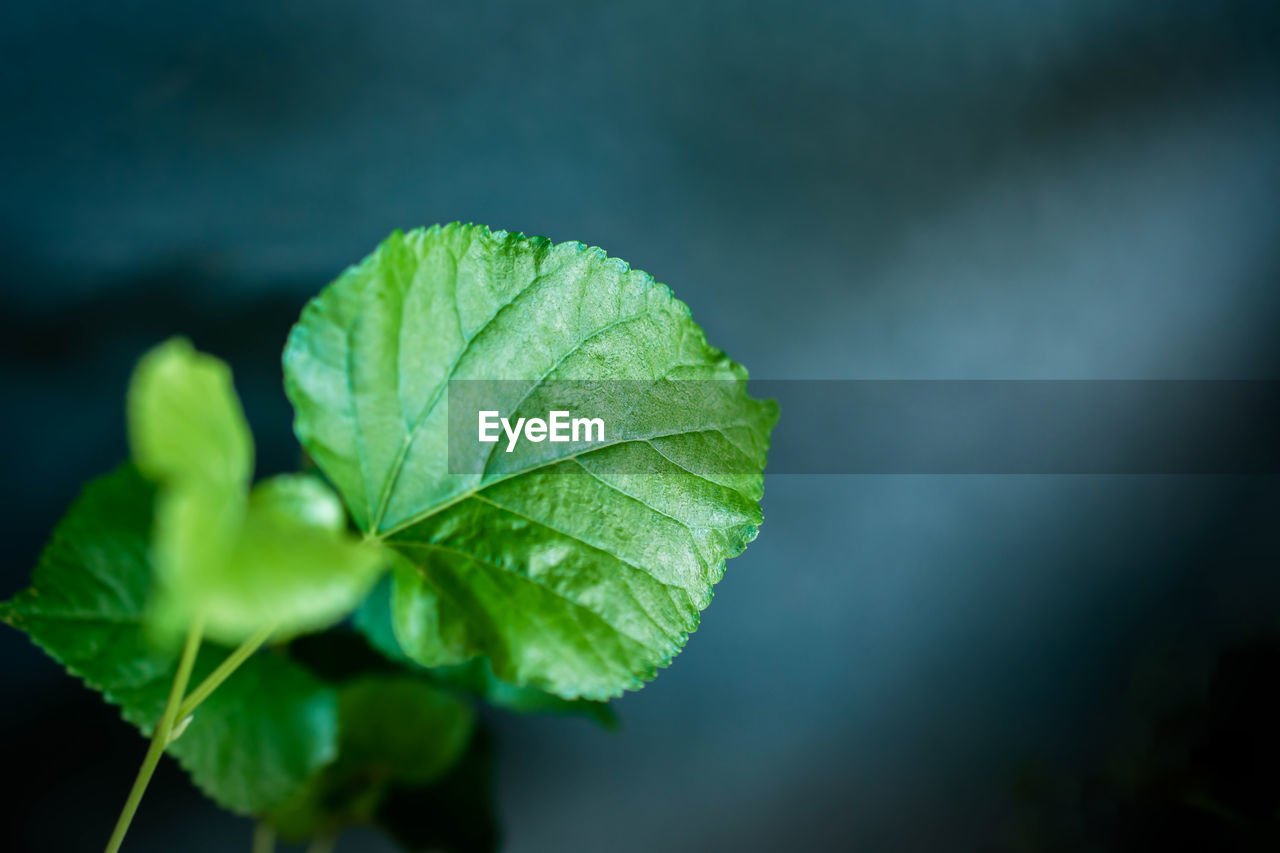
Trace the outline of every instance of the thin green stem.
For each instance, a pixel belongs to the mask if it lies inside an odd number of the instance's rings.
[[[168,743],[175,723],[179,718],[179,708],[190,677],[202,636],[203,620],[198,614],[191,622],[178,666],[163,713],[154,730],[149,747],[114,829],[105,849],[105,853],[118,853],[150,780]]]
[[[252,853],[274,853],[276,837],[274,829],[269,824],[264,821],[260,821],[255,824],[252,846]]]
[[[268,640],[277,627],[272,625],[257,632],[248,638],[238,647],[193,690],[182,702],[178,711],[177,720],[182,721],[192,714],[199,705],[206,699],[241,665]]]

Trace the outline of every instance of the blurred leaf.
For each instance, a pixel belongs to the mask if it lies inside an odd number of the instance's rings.
[[[136,466],[151,481],[165,485],[158,494],[153,545],[158,581],[165,590],[164,606],[151,611],[152,621],[173,639],[184,631],[190,616],[187,599],[191,579],[216,578],[230,559],[247,507],[247,493],[253,470],[253,442],[227,366],[218,359],[196,352],[186,339],[174,338],[146,353],[134,371],[127,397],[130,444]],[[220,634],[215,618],[214,635]]]
[[[360,542],[346,532],[344,508],[335,493],[319,479],[306,475],[280,475],[260,482],[251,492],[248,510],[232,555],[216,576],[201,582],[193,578],[187,592],[194,607],[203,607],[207,619],[216,621],[223,636],[246,636],[264,625],[279,624],[279,634],[289,635],[325,627],[345,617],[364,596],[385,561],[376,545]]]
[[[339,498],[319,479],[302,474],[271,477],[249,492],[252,463],[252,442],[226,366],[217,359],[195,352],[187,341],[175,338],[145,355],[135,373],[129,393],[130,432],[138,467],[160,485],[154,535],[158,590],[148,617],[167,635],[179,634],[198,610],[204,616],[207,636],[234,644],[266,626],[278,625],[280,635],[319,629],[345,616],[362,598],[384,562],[375,545],[360,542],[346,532],[344,512]]]
[[[150,644],[143,619],[151,577],[148,555],[154,489],[129,465],[92,482],[58,525],[33,574],[32,586],[0,607],[0,618],[22,631],[73,674],[122,709],[123,716],[147,734],[161,715],[177,661],[176,651]],[[315,771],[333,758],[337,745],[337,695],[308,672],[279,655],[262,653],[249,659],[196,711],[188,728],[167,750],[187,769],[198,786],[225,807],[241,813],[257,813],[291,796]],[[193,679],[197,682],[227,656],[229,649],[206,645],[198,658]]]
[[[387,792],[399,787],[419,787],[438,779],[457,762],[469,745],[475,716],[467,704],[418,678],[405,675],[365,676],[342,686],[339,699],[340,717],[339,753],[334,761],[317,773],[295,798],[270,813],[270,820],[284,838],[301,840],[317,835],[335,835],[347,826],[373,823]]]
[[[408,851],[444,851],[448,853],[487,853],[498,850],[500,839],[499,821],[495,808],[494,776],[495,770],[495,750],[492,737],[483,727],[476,732],[466,753],[447,775],[428,785],[412,787],[396,787],[390,790],[378,809],[376,822]]]
[[[129,437],[134,460],[142,474],[155,482],[198,481],[229,494],[245,491],[253,474],[253,445],[250,431],[232,383],[231,371],[222,360],[195,351],[190,342],[179,336],[154,348],[141,359],[134,373],[128,393]]]
[[[396,569],[391,618],[400,649],[424,666],[438,666],[486,656],[501,680],[573,698],[605,699],[639,687],[678,652],[693,631],[728,558],[740,553],[759,528],[763,465],[777,406],[752,400],[740,386],[734,398],[677,435],[645,436],[512,471],[452,475],[448,470],[445,389],[449,378],[662,380],[668,378],[746,381],[746,371],[713,348],[668,288],[597,249],[457,224],[393,235],[309,304],[291,334],[285,352],[286,389],[296,411],[295,429],[305,448],[340,491],[359,527],[403,554],[410,563]],[[748,473],[718,480],[700,476],[671,460],[698,461],[733,454],[743,457]],[[617,476],[622,469],[649,471],[640,476]]]

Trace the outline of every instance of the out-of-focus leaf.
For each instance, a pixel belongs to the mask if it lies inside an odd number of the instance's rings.
[[[0,607],[0,618],[19,629],[90,687],[121,708],[123,716],[147,734],[160,717],[177,664],[176,651],[151,644],[143,623],[152,571],[148,560],[154,489],[129,465],[90,484],[56,529],[33,574],[31,587]],[[337,753],[337,692],[279,654],[261,653],[247,660],[195,713],[190,724],[168,750],[189,772],[198,786],[227,809],[247,814],[260,812],[287,799]],[[201,650],[192,681],[198,684],[231,650],[211,645]]]
[[[376,822],[407,850],[443,853],[489,853],[499,848],[501,833],[495,806],[495,750],[492,736],[483,727],[476,732],[467,752],[447,775],[428,785],[412,787],[396,787],[390,790],[377,811]]]
[[[361,542],[346,532],[344,510],[338,497],[320,480],[310,475],[280,475],[260,482],[250,494],[249,507],[230,558],[215,577],[191,583],[192,606],[203,608],[207,619],[216,624],[219,636],[244,637],[265,625],[276,624],[282,636],[320,629],[343,618],[362,599],[385,561],[375,544]]]
[[[130,443],[135,464],[144,475],[156,482],[198,481],[230,493],[246,490],[253,473],[253,446],[251,434],[233,385],[230,369],[223,361],[195,350],[187,339],[175,337],[151,350],[141,359],[133,375],[127,399]]]
[[[130,435],[138,467],[159,485],[154,537],[158,589],[148,615],[163,635],[178,635],[198,612],[209,637],[232,644],[272,624],[284,635],[319,629],[345,616],[362,598],[384,563],[376,545],[359,541],[345,531],[345,513],[337,496],[320,479],[306,475],[285,475],[267,479],[251,491],[252,442],[225,363],[194,351],[186,340],[174,339],[146,354],[136,371],[129,392]]]
[[[343,685],[339,696],[340,718],[339,752],[334,761],[315,775],[295,798],[270,812],[270,820],[283,837],[299,840],[318,835],[336,835],[347,826],[372,823],[387,794],[397,787],[421,787],[439,778],[449,770],[467,750],[475,718],[468,704],[420,679],[405,675],[375,675],[362,677]]]

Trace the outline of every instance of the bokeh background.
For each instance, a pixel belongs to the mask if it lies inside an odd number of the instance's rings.
[[[124,457],[122,391],[138,354],[176,331],[232,362],[261,449],[260,475],[297,463],[277,359],[286,331],[306,299],[393,229],[456,219],[600,245],[672,285],[716,343],[762,378],[1280,379],[1280,11],[1273,2],[752,2],[333,2],[95,2],[8,3],[0,14],[0,241],[4,254],[0,387],[4,407],[1,597],[21,588],[47,534],[83,482]],[[761,537],[730,569],[688,650],[654,684],[616,703],[623,729],[611,734],[582,720],[497,717],[500,810],[509,851],[804,850],[1277,850],[1280,690],[1280,491],[1271,477],[771,477]],[[2,799],[4,850],[99,850],[144,750],[138,735],[14,631],[0,631],[0,766],[18,786]],[[250,823],[221,814],[168,766],[144,801],[130,850],[247,851]],[[351,834],[338,853],[392,849],[374,835]],[[814,423],[806,440],[831,442],[839,427]]]

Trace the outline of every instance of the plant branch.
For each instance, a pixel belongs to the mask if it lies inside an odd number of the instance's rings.
[[[276,626],[272,625],[257,632],[243,642],[184,699],[178,712],[177,720],[184,720],[193,713],[200,704],[206,699],[241,665],[268,640],[275,630]]]
[[[175,723],[179,718],[179,708],[190,677],[202,636],[203,620],[198,614],[191,622],[178,666],[163,713],[154,730],[149,747],[114,829],[105,849],[107,853],[117,853],[121,846],[149,782],[170,739]]]

